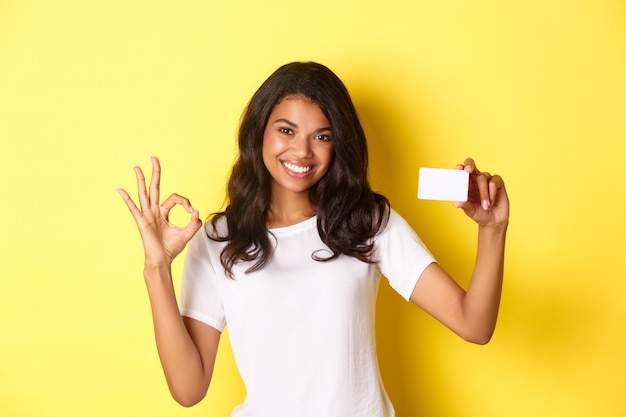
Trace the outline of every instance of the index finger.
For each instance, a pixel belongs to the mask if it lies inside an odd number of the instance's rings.
[[[157,157],[151,157],[152,165],[152,174],[150,184],[150,192],[149,196],[151,205],[158,205],[160,200],[160,183],[161,169],[159,161]]]
[[[475,162],[472,158],[468,158],[464,161],[463,168],[464,170],[470,173],[472,173],[479,174],[480,172],[477,167]]]

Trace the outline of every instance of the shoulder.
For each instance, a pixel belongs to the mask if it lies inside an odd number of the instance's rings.
[[[375,246],[379,249],[382,248],[395,248],[403,246],[411,246],[415,244],[419,246],[423,246],[423,243],[414,228],[397,212],[392,209],[389,209],[386,223],[381,228],[374,239]]]
[[[214,217],[210,217],[196,233],[190,242],[190,251],[202,251],[211,250],[211,248],[219,247],[222,242],[226,241],[228,234],[228,228],[227,221],[225,216]]]
[[[385,217],[381,225],[378,235],[388,233],[392,233],[396,230],[401,229],[412,229],[405,219],[397,212],[389,206],[385,213]]]

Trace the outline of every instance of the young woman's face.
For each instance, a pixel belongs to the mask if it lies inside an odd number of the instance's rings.
[[[270,115],[264,132],[262,152],[264,163],[272,178],[272,193],[305,193],[325,175],[329,168],[333,158],[333,147],[332,134],[329,121],[316,103],[301,97],[286,97],[276,105]]]

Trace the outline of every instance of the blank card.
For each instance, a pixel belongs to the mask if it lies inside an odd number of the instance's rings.
[[[420,168],[419,172],[418,191],[418,198],[426,200],[436,200],[466,202],[468,197],[469,173],[463,170],[430,168]]]

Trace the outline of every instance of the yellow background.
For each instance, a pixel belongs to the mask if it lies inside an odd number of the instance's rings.
[[[626,3],[617,0],[343,1],[89,1],[4,0],[0,5],[0,334],[0,414],[4,416],[225,416],[245,395],[226,340],[221,344],[214,382],[205,401],[191,410],[180,407],[169,396],[154,348],[148,302],[141,273],[142,253],[138,233],[115,188],[134,190],[133,165],[149,166],[149,155],[159,155],[164,169],[163,192],[187,194],[204,217],[221,206],[225,179],[234,156],[237,121],[250,95],[277,66],[293,60],[315,60],[332,67],[349,87],[370,137],[372,182],[410,222],[443,264],[465,285],[472,265],[476,227],[450,204],[416,200],[417,171],[420,166],[449,167],[472,155],[481,167],[504,176],[513,203],[501,316],[492,343],[483,347],[468,345],[382,284],[379,300],[378,334],[381,371],[399,416],[626,416],[625,198],[626,110]]]

